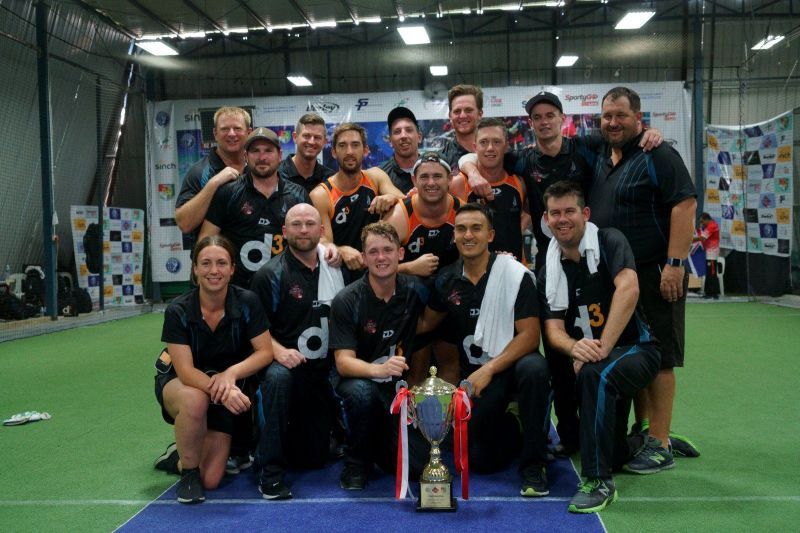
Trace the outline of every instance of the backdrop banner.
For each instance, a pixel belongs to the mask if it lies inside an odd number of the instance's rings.
[[[104,211],[102,234],[104,285],[104,304],[110,306],[139,304],[144,303],[142,281],[142,273],[144,250],[144,210],[138,209],[107,207]],[[87,261],[87,255],[84,246],[84,237],[91,224],[98,224],[98,208],[94,206],[70,206],[71,223],[79,287],[87,289],[95,305],[99,303],[100,272],[90,272],[89,265],[95,261]]]
[[[738,251],[787,257],[791,254],[793,189],[792,170],[793,117],[791,110],[767,121],[740,127],[712,125],[706,127],[707,142],[705,204],[706,210],[717,222],[720,228],[720,247]]]
[[[416,114],[422,132],[424,148],[434,148],[453,135],[448,118],[448,103],[445,95],[435,99],[423,91],[253,98],[245,97],[237,98],[149,102],[147,107],[148,211],[153,280],[159,282],[188,280],[190,271],[189,250],[183,250],[181,233],[174,220],[175,198],[180,190],[183,177],[189,168],[213,148],[213,113],[221,106],[239,106],[251,112],[254,127],[265,126],[274,130],[280,137],[284,159],[296,150],[291,136],[301,114],[312,111],[321,115],[327,122],[329,141],[335,125],[347,121],[359,123],[366,128],[370,154],[365,159],[365,167],[376,166],[391,157],[386,118],[390,110],[398,106],[406,106]],[[600,98],[615,84],[484,88],[484,117],[502,117],[507,125],[512,148],[520,148],[535,141],[523,108],[528,99],[544,89],[557,94],[563,103],[565,115],[563,133],[568,136],[599,133]],[[692,168],[690,143],[691,113],[691,96],[681,82],[629,84],[641,96],[644,125],[660,129],[665,138],[682,156],[688,168]],[[323,150],[322,159],[326,165],[336,168],[328,146]]]

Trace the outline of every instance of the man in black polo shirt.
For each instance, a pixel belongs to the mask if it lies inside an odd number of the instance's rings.
[[[317,158],[327,142],[327,132],[324,119],[315,113],[306,113],[299,119],[292,136],[297,151],[283,159],[278,168],[279,177],[303,186],[309,194],[318,184],[336,172],[320,163]]]
[[[348,433],[346,442],[345,463],[340,479],[341,486],[351,491],[365,488],[370,465],[375,462],[387,472],[394,472],[397,454],[398,415],[389,415],[389,408],[395,393],[395,383],[408,369],[407,358],[413,351],[413,343],[418,319],[427,299],[427,292],[415,277],[397,274],[398,265],[403,253],[396,231],[386,221],[366,225],[362,231],[362,247],[367,273],[339,293],[332,303],[329,347],[334,351],[337,369],[341,379],[337,391],[343,400]],[[429,447],[420,433],[416,430],[408,432],[409,478],[417,478],[427,461]]]
[[[615,227],[625,235],[631,245],[636,263],[640,293],[640,304],[655,335],[660,340],[662,353],[661,369],[651,385],[637,398],[636,417],[639,424],[649,417],[649,431],[642,451],[626,466],[626,470],[637,473],[653,473],[674,466],[669,444],[669,436],[675,390],[674,367],[682,367],[684,359],[685,303],[688,275],[685,266],[694,231],[696,195],[689,173],[679,155],[671,146],[663,145],[645,154],[639,147],[642,136],[640,101],[638,94],[623,86],[609,91],[602,99],[601,131],[606,142],[595,164],[592,191],[589,201],[593,220],[598,227]]]
[[[581,469],[585,480],[570,503],[568,511],[581,513],[598,512],[618,498],[611,473],[628,459],[629,452],[626,437],[630,400],[639,390],[648,385],[659,370],[660,356],[655,340],[637,306],[639,290],[633,254],[625,237],[615,228],[599,229],[589,221],[589,208],[585,207],[583,193],[578,182],[561,181],[549,186],[544,195],[546,206],[545,218],[556,242],[549,244],[548,262],[538,273],[538,290],[543,309],[545,335],[551,347],[572,366],[577,377],[581,408]]]
[[[332,360],[328,355],[328,321],[331,299],[344,286],[341,271],[320,261],[318,248],[323,229],[315,207],[305,203],[296,205],[287,212],[283,231],[288,251],[273,258],[255,273],[250,288],[259,296],[271,326],[274,363],[268,367],[259,391],[260,409],[260,436],[256,458],[261,468],[260,491],[265,499],[291,499],[291,492],[284,482],[284,474],[288,466],[307,468],[320,468],[327,462],[334,404],[329,378]]]
[[[509,256],[490,253],[488,246],[494,235],[490,211],[475,203],[462,205],[455,216],[455,240],[461,259],[439,272],[420,330],[428,331],[446,317],[450,335],[445,340],[457,346],[458,361],[447,361],[438,352],[440,366],[446,368],[455,365],[460,375],[472,384],[474,394],[469,432],[469,464],[476,472],[493,472],[505,467],[519,454],[520,460],[519,470],[523,478],[520,494],[524,496],[546,496],[549,492],[545,470],[550,386],[546,360],[537,352],[540,336],[539,309],[533,277],[525,267]],[[509,402],[518,401],[519,418],[509,412]]]
[[[183,234],[183,246],[185,250],[192,250],[196,241],[199,230],[214,195],[221,186],[237,178],[244,170],[246,164],[243,146],[248,134],[252,131],[250,115],[243,109],[236,107],[222,107],[215,112],[213,133],[216,145],[207,156],[194,164],[184,176],[180,192],[176,200],[175,220]]]
[[[240,179],[221,188],[214,197],[199,235],[224,234],[236,247],[239,253],[233,283],[244,288],[249,287],[252,275],[273,256],[283,252],[284,244],[281,230],[287,210],[298,203],[311,203],[308,194],[300,185],[279,178],[277,170],[281,154],[280,143],[276,134],[268,128],[258,128],[250,134],[245,144],[248,171]]]
[[[389,113],[387,121],[389,136],[389,141],[393,150],[393,156],[380,165],[381,169],[388,174],[393,184],[406,195],[413,187],[412,178],[412,169],[419,157],[419,146],[423,140],[416,117],[410,109],[401,106],[393,109]]]

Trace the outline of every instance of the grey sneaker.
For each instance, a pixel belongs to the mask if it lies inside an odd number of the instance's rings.
[[[201,477],[199,468],[184,470],[182,474],[176,490],[177,497],[177,501],[181,503],[190,504],[200,503],[205,501],[205,497],[202,485]]]
[[[675,465],[672,453],[668,450],[661,447],[661,441],[654,437],[648,435],[644,445],[641,449],[623,468],[627,472],[639,474],[653,474],[668,469],[673,468]]]
[[[591,478],[580,484],[578,491],[571,500],[568,508],[569,512],[576,513],[592,513],[600,511],[617,499],[618,495],[613,480],[610,478],[605,479],[599,478]]]
[[[233,475],[238,474],[242,471],[247,469],[251,467],[253,463],[253,458],[249,454],[244,456],[233,456],[229,457],[226,466],[226,473]]]

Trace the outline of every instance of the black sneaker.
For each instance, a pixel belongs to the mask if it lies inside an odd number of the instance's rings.
[[[340,476],[340,487],[347,490],[362,490],[366,487],[367,479],[366,469],[362,465],[349,464],[345,465]]]
[[[576,513],[591,513],[598,512],[617,499],[618,495],[612,478],[603,479],[599,478],[593,478],[581,483],[578,491],[571,500],[568,508],[569,512]]]
[[[177,501],[181,503],[190,504],[200,503],[205,501],[205,497],[202,485],[201,477],[199,468],[184,470],[182,474],[176,490],[177,497]]]
[[[674,455],[691,458],[695,458],[700,456],[700,453],[695,444],[686,437],[679,434],[670,432],[669,435],[670,447]]]
[[[242,456],[233,456],[229,457],[226,463],[226,473],[233,475],[238,474],[242,471],[247,469],[251,467],[253,463],[253,458],[249,454]]]
[[[661,441],[654,437],[648,435],[646,439],[645,444],[642,448],[623,468],[627,472],[639,474],[653,474],[668,469],[673,468],[675,465],[672,453],[668,450],[661,447]]]
[[[180,474],[178,467],[179,456],[177,450],[176,443],[172,442],[166,449],[164,453],[155,460],[154,464],[154,468],[172,474]]]
[[[269,500],[287,500],[292,498],[292,494],[290,488],[281,480],[273,482],[262,482],[259,486],[259,491],[264,499]]]
[[[559,443],[549,449],[550,453],[556,458],[569,458],[579,450],[579,447],[567,446],[562,443]]]
[[[520,491],[520,495],[527,497],[541,497],[549,495],[549,491],[545,468],[540,466],[529,466],[523,472],[523,480]]]

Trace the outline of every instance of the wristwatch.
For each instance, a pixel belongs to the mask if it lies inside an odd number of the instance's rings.
[[[666,265],[668,266],[677,267],[685,266],[687,260],[686,259],[682,259],[669,257],[666,261]]]

